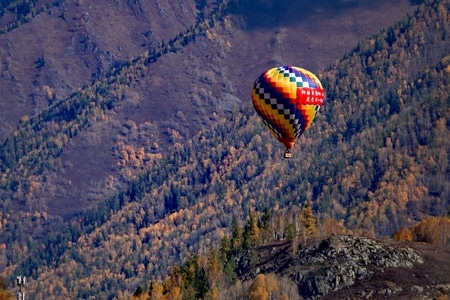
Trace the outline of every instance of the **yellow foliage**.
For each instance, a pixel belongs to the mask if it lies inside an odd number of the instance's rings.
[[[249,289],[248,298],[250,300],[267,300],[269,299],[269,295],[267,289],[267,287],[265,281],[265,275],[263,274],[258,274],[255,279],[253,283],[251,285]]]
[[[148,295],[147,295],[144,293],[138,296],[133,296],[129,299],[132,300],[146,300],[148,299]]]
[[[450,55],[448,55],[444,57],[441,59],[442,64],[446,65],[450,65]]]
[[[415,241],[426,242],[435,245],[444,246],[449,244],[450,238],[450,219],[447,217],[429,217],[415,224],[412,228],[413,240]]]
[[[317,233],[316,224],[316,219],[313,212],[312,208],[312,204],[309,200],[302,209],[301,212],[301,220],[304,232],[305,234],[309,236],[313,236]]]
[[[338,234],[338,235],[347,233],[347,231],[344,225],[343,224],[343,220],[340,222],[330,217],[329,217],[323,221],[320,225],[320,230],[322,234],[322,235],[327,236],[334,234]]]
[[[408,195],[407,191],[398,191],[397,198],[398,203],[401,210],[405,210],[406,209],[406,205],[408,201]]]
[[[182,296],[180,287],[176,286],[174,287],[173,287],[166,293],[162,299],[167,300],[182,300]]]
[[[403,227],[397,231],[394,236],[394,240],[401,241],[412,241],[412,234],[411,230],[405,227]]]
[[[13,300],[13,298],[10,293],[7,292],[7,291],[0,289],[0,300]]]
[[[1,276],[0,279],[0,300],[13,300],[13,298],[11,294],[7,291],[7,286],[3,278]]]
[[[52,88],[51,89],[48,85],[44,85],[42,88],[42,90],[46,96],[48,100],[51,100],[53,96],[54,92]]]
[[[248,300],[265,300],[269,298],[274,291],[278,290],[278,285],[277,280],[274,274],[268,274],[266,275],[262,274],[258,274],[253,282],[250,287],[248,293]]]
[[[157,282],[155,283],[153,283],[152,288],[149,295],[150,297],[150,299],[158,300],[162,300],[163,299],[163,295],[164,289],[163,285]]]
[[[449,65],[445,68],[445,72],[449,74],[450,74],[450,65]]]
[[[210,290],[208,296],[207,294],[207,299],[210,300],[220,300],[219,291],[220,290],[216,287],[215,287]]]
[[[266,284],[267,290],[269,294],[269,295],[278,289],[278,285],[277,280],[274,274],[266,274],[265,277]]]

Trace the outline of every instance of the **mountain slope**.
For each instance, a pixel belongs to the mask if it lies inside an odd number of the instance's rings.
[[[152,124],[137,127],[136,122],[127,122],[118,129],[117,151],[123,174],[131,185],[100,202],[99,206],[60,227],[60,233],[42,240],[23,237],[33,229],[36,234],[49,219],[43,214],[30,213],[17,231],[13,231],[9,217],[5,216],[5,233],[15,232],[8,236],[6,255],[8,265],[4,272],[32,275],[35,279],[31,286],[40,295],[92,297],[101,291],[107,295],[127,294],[148,277],[165,275],[174,261],[185,258],[188,252],[204,252],[224,235],[234,216],[240,219],[253,210],[260,211],[265,207],[288,207],[312,200],[317,211],[341,219],[357,233],[390,235],[403,224],[410,222],[424,214],[444,214],[448,208],[447,195],[448,168],[445,162],[449,144],[442,137],[448,134],[448,42],[448,1],[437,1],[421,7],[414,17],[359,44],[354,51],[321,73],[328,95],[328,103],[309,132],[300,140],[295,159],[281,162],[281,149],[265,131],[250,108],[228,107],[227,119],[208,114],[217,125],[206,128],[184,145],[180,143],[162,155],[153,150],[157,145],[147,145],[143,154],[134,147],[126,147],[128,141],[145,142],[149,139],[145,134]],[[88,103],[105,99],[104,108],[111,109],[115,106],[99,82],[88,89],[98,92]],[[94,119],[108,121],[109,114],[93,110]],[[181,141],[179,133],[168,130],[168,136],[174,143]],[[106,189],[120,190],[117,181],[111,180]],[[171,66],[170,54],[157,59]],[[70,269],[77,279],[73,281],[65,276]],[[26,252],[14,251],[26,243]],[[91,282],[88,292],[84,287],[85,282]],[[93,139],[95,144],[103,144],[101,140]]]
[[[389,1],[382,1],[375,5],[359,2],[341,6],[337,15],[335,2],[326,1],[305,7],[306,0],[297,2],[290,9],[300,13],[284,22],[272,21],[268,24],[270,4],[265,1],[260,20],[254,19],[254,2],[240,1],[227,7],[227,1],[218,2],[194,1],[172,4],[167,1],[157,1],[140,4],[118,1],[113,5],[61,1],[60,5],[52,7],[3,35],[1,47],[5,53],[4,75],[0,80],[2,95],[0,114],[2,140],[11,140],[16,130],[29,133],[19,139],[33,144],[26,146],[15,144],[2,146],[15,155],[17,168],[29,169],[28,165],[18,157],[22,147],[32,163],[31,171],[14,173],[7,163],[2,163],[2,173],[8,173],[6,189],[1,198],[10,200],[13,211],[45,211],[51,216],[68,216],[101,199],[108,185],[110,193],[125,186],[136,171],[122,159],[124,151],[144,152],[147,164],[155,154],[163,152],[167,145],[185,141],[202,128],[207,128],[235,104],[248,105],[248,87],[263,70],[275,64],[296,64],[314,70],[333,62],[359,40],[396,20],[413,9],[406,0],[393,6]],[[73,111],[76,117],[63,130],[51,123],[54,118],[59,123],[63,121],[52,110],[63,103],[68,108],[74,107],[78,101],[86,101],[84,111]],[[174,51],[169,51],[150,64],[143,63],[145,57],[155,51],[167,50],[170,43],[192,31],[196,39]],[[34,120],[45,118],[51,122],[43,124],[44,132],[27,129],[27,120]],[[44,150],[48,136],[53,136],[48,147],[56,150]],[[25,52],[27,42],[38,46]],[[329,35],[338,37],[330,48]],[[280,7],[280,15],[290,8]],[[38,158],[39,153],[48,153],[44,158]],[[15,183],[22,182],[20,189]]]

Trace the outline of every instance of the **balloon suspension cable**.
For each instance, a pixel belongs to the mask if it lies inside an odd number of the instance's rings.
[[[290,159],[292,156],[291,152],[289,151],[291,150],[286,148],[284,155],[285,160],[286,159]]]

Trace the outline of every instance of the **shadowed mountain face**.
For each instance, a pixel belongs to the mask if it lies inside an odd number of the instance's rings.
[[[280,2],[269,0],[254,1],[244,0],[238,2],[236,12],[242,14],[247,21],[246,25],[249,30],[260,30],[264,28],[274,28],[286,26],[289,27],[295,27],[302,23],[310,25],[310,30],[314,31],[315,26],[320,23],[319,19],[337,19],[348,18],[350,13],[355,14],[364,12],[375,15],[379,11],[390,8],[392,9],[397,3],[387,0],[379,1],[375,2],[366,0],[360,1],[355,0],[327,1],[329,0],[309,1],[299,1],[291,0]]]

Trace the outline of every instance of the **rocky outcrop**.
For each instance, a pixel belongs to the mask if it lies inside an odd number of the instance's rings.
[[[242,256],[237,259],[238,272],[244,280],[252,277],[259,273],[274,273],[288,277],[297,284],[301,296],[308,299],[313,299],[350,286],[359,280],[384,272],[389,268],[412,268],[414,264],[423,264],[423,256],[409,247],[395,247],[386,243],[363,237],[349,236],[334,236],[322,240],[318,240],[302,248],[294,255],[290,249],[290,245],[286,243],[280,247],[273,246],[256,252],[257,258],[255,263],[251,264],[252,256],[255,261],[255,253]],[[382,292],[386,296],[391,296],[401,291],[400,287],[395,286],[376,293]]]
[[[303,296],[311,298],[331,292],[354,284],[356,280],[365,278],[377,272],[383,272],[384,269],[389,267],[398,268],[411,268],[414,263],[423,263],[422,256],[410,248],[401,248],[395,247],[371,239],[360,237],[340,236],[338,237],[331,237],[322,241],[318,244],[301,250],[296,260],[296,264],[302,265],[304,269],[290,275],[293,280],[298,283],[300,292]]]

